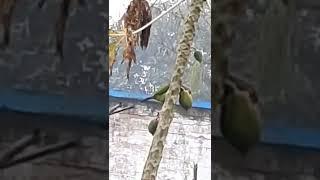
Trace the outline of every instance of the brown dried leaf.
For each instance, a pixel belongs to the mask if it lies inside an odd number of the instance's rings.
[[[124,15],[124,27],[130,31],[134,31],[137,30],[152,20],[152,16],[150,7],[147,1],[145,0],[132,0],[129,5],[127,9],[127,11]],[[140,38],[140,45],[142,48],[146,48],[148,44],[150,34],[150,30],[151,26],[149,26],[137,35],[135,34],[131,36],[137,36],[134,39],[136,40],[133,42],[134,46],[138,43]]]
[[[142,9],[142,20],[141,27],[145,25],[152,20],[152,15],[150,7],[147,1],[141,1],[142,5],[143,5],[141,11]],[[141,32],[140,37],[140,45],[142,49],[147,48],[149,40],[150,34],[151,25],[149,26]]]
[[[11,22],[13,11],[15,7],[16,3],[16,0],[0,0],[0,28],[2,25],[3,29],[3,40],[1,43],[1,44],[3,47],[7,47],[9,45],[10,41],[10,36]]]
[[[56,22],[56,43],[56,53],[61,57],[59,58],[63,58],[63,50],[64,36],[66,24],[67,18],[68,20],[69,12],[70,0],[63,0],[60,6],[60,12],[58,18]]]
[[[112,70],[113,66],[116,61],[116,58],[118,49],[117,44],[119,44],[115,41],[116,42],[109,43],[109,52],[108,50],[109,57],[108,55],[109,61],[109,75],[112,76]]]
[[[132,63],[133,60],[135,64],[136,62],[136,55],[134,49],[134,47],[131,42],[129,42],[124,50],[123,55],[123,59],[122,64],[125,60],[126,61],[128,62],[127,71],[126,70],[127,75],[127,79],[129,79],[129,74]]]
[[[63,58],[63,50],[64,40],[64,36],[66,25],[69,15],[69,9],[71,4],[71,0],[63,0],[61,4],[60,5],[60,10],[59,15],[56,21],[55,31],[56,39],[56,53],[61,57],[59,58]],[[78,2],[81,7],[86,2],[78,0]],[[39,1],[40,5],[39,5],[40,7],[42,2],[41,1]]]
[[[139,29],[140,28],[146,24],[151,21],[152,18],[150,6],[146,0],[132,0],[129,5],[126,12],[123,16],[124,22],[124,29],[126,37],[126,46],[124,49],[123,55],[123,59],[122,64],[125,60],[126,61],[128,62],[127,71],[127,77],[129,80],[129,74],[132,63],[132,60],[135,64],[136,62],[136,55],[134,49],[138,44],[139,44],[142,49],[147,48],[149,40],[151,26],[148,27],[138,34],[133,34],[132,32]]]

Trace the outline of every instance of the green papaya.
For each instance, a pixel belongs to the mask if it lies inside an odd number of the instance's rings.
[[[250,100],[248,92],[244,91],[239,91],[233,88],[228,87],[228,91],[225,95],[224,101],[221,105],[221,111],[220,120],[221,118],[220,126],[222,134],[228,143],[229,143],[234,147],[244,156],[248,153],[249,150],[253,147],[260,141],[261,137],[261,129],[260,114],[256,108]]]
[[[150,121],[148,126],[148,130],[150,134],[154,135],[155,132],[157,128],[159,121],[158,119],[154,119]]]
[[[186,110],[190,109],[191,107],[192,109],[192,100],[193,102],[192,95],[190,89],[188,89],[182,86],[180,90],[179,97],[179,104]]]
[[[194,53],[194,58],[200,63],[202,63],[203,59],[203,56],[201,51],[196,50]]]

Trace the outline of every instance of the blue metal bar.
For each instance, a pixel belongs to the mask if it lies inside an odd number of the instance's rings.
[[[320,131],[313,130],[309,129],[297,128],[275,128],[272,127],[264,129],[263,136],[263,142],[267,143],[276,144],[283,144],[290,145],[299,146],[307,148],[311,148],[320,149]],[[135,93],[118,90],[109,90],[109,96],[119,98],[126,98],[130,99],[141,100],[149,96],[142,93]],[[197,108],[201,108],[210,110],[211,108],[211,102],[205,101],[197,101],[193,103],[193,107]]]
[[[36,113],[40,113],[57,114],[75,116],[91,116],[99,118],[105,118],[108,108],[108,102],[104,99],[100,97],[68,97],[61,95],[52,95],[48,94],[8,89],[2,89],[0,92],[0,107],[5,107],[17,111]],[[299,146],[307,148],[311,148],[320,149],[320,131],[310,129],[294,128],[277,128],[269,127],[264,129],[263,136],[263,142],[274,144],[283,144]],[[129,93],[121,91],[111,90],[109,92],[111,97],[136,99],[140,100],[148,96],[136,93]],[[196,108],[201,108],[210,109],[211,105],[210,102],[204,102],[200,101],[194,104]]]
[[[17,111],[36,113],[61,114],[69,116],[84,116],[101,117],[99,118],[105,117],[108,107],[108,102],[104,99],[100,97],[83,97],[85,96],[77,97],[59,95],[55,95],[25,91],[9,89],[0,89],[0,107],[3,107]]]
[[[151,95],[146,95],[142,93],[137,93],[127,92],[119,90],[109,90],[109,96],[121,98],[125,98],[132,99],[142,100],[150,96]],[[211,109],[211,102],[209,101],[194,101],[193,103],[193,107],[196,108]]]
[[[306,148],[316,149],[320,150],[320,131],[315,129],[294,128],[289,128],[283,127],[279,128],[272,127],[268,128],[265,128],[263,134],[263,142],[268,143],[281,145],[282,144],[290,145],[299,146]]]

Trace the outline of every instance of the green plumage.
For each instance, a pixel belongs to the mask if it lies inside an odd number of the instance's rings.
[[[155,93],[154,95],[161,95],[167,92],[169,88],[170,84],[167,85],[162,87],[156,92]]]
[[[158,95],[154,95],[153,98],[154,99],[162,103],[163,104],[165,100],[165,92],[164,94]]]
[[[192,106],[192,95],[190,90],[185,88],[186,87],[181,87],[179,97],[179,104],[186,110],[190,109]]]
[[[159,102],[164,103],[165,99],[166,92],[168,91],[170,85],[169,84],[167,85],[162,87],[157,91],[150,97],[144,99],[140,102],[144,102],[148,100],[153,99]]]
[[[261,126],[258,112],[253,105],[250,100],[247,93],[238,91],[234,91],[231,93],[226,95],[225,100],[221,107],[221,123],[220,125],[221,131],[226,140],[238,150],[245,156],[249,150],[259,142],[261,137]]]

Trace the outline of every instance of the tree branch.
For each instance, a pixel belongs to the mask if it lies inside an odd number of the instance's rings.
[[[6,163],[12,159],[15,156],[22,151],[27,147],[39,140],[40,136],[40,131],[41,130],[37,129],[32,133],[34,134],[26,136],[17,141],[7,150],[1,154],[0,159],[0,164],[2,163]]]
[[[193,170],[194,176],[193,180],[197,180],[197,174],[198,164],[194,164],[194,166]]]
[[[27,162],[35,159],[41,157],[51,154],[56,153],[60,151],[66,150],[66,149],[74,147],[79,145],[79,142],[77,141],[66,141],[68,142],[59,143],[47,146],[38,150],[35,150],[17,159],[1,164],[0,165],[0,169],[5,169],[13,166],[19,164]]]
[[[111,114],[117,109],[122,106],[122,105],[121,101],[120,103],[112,107],[109,111],[109,116]]]
[[[171,80],[170,86],[166,94],[165,101],[162,107],[160,114],[160,119],[159,124],[153,138],[152,144],[145,164],[142,176],[142,180],[155,180],[162,156],[164,145],[168,132],[171,123],[173,118],[173,108],[178,98],[181,86],[182,77],[186,67],[190,54],[192,44],[195,32],[195,24],[199,20],[201,10],[203,6],[204,0],[192,0],[190,8],[190,12],[185,22],[183,29],[183,34],[179,43],[177,54],[176,63],[174,71]]]
[[[108,114],[110,115],[122,112],[123,111],[131,109],[135,107],[136,106],[133,105],[126,107],[122,109],[114,111]]]

